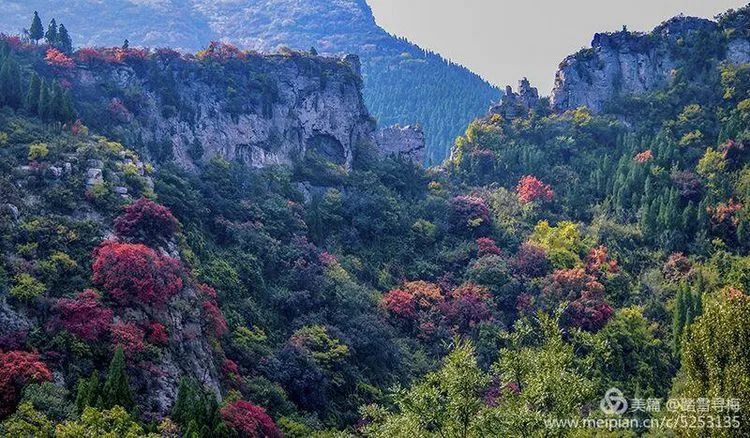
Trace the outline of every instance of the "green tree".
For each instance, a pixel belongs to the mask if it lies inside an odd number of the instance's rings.
[[[32,23],[29,29],[29,38],[36,43],[44,37],[44,29],[40,18],[37,11],[34,11],[34,16],[32,20]]]
[[[134,407],[133,396],[130,388],[126,371],[124,354],[122,348],[118,347],[114,355],[109,367],[107,378],[103,387],[102,396],[102,406],[105,408],[111,408],[115,406],[121,406],[129,410]]]
[[[190,436],[188,431],[192,430],[197,438],[204,438],[210,436],[210,433],[202,431],[197,425],[205,426],[209,432],[218,426],[221,421],[218,412],[218,403],[214,394],[199,385],[199,383],[191,379],[183,378],[179,385],[177,398],[173,407],[171,415],[172,419],[183,429],[185,436]]]
[[[125,409],[120,406],[116,406],[109,410],[100,410],[90,407],[85,409],[79,420],[73,421],[68,421],[57,426],[55,433],[56,438],[106,437],[143,438],[158,438],[159,435],[145,433],[142,427],[134,421]]]
[[[364,428],[366,437],[391,437],[395,436],[426,437],[481,437],[479,420],[485,407],[482,395],[489,383],[489,378],[477,365],[474,349],[468,342],[458,340],[456,346],[443,362],[443,366],[437,371],[430,373],[411,389],[397,391],[396,396],[397,412],[392,413],[379,406],[369,406],[363,409],[363,413],[373,422]]]
[[[50,22],[47,30],[45,34],[45,40],[49,45],[54,46],[58,41],[58,30],[55,18],[53,18]]]
[[[28,402],[24,402],[19,405],[15,413],[0,424],[0,435],[8,437],[49,438],[53,437],[53,424],[43,413],[36,410],[32,404]]]
[[[34,72],[31,77],[30,82],[25,101],[24,107],[27,112],[32,115],[39,115],[39,102],[41,90],[41,81],[38,75]]]
[[[75,402],[78,413],[82,413],[86,407],[100,407],[102,404],[100,379],[98,371],[94,371],[89,378],[81,378],[78,383]]]
[[[61,23],[59,27],[56,47],[63,52],[70,55],[73,51],[73,47],[72,40],[65,26]]]
[[[0,103],[18,109],[23,102],[23,95],[22,90],[20,68],[15,60],[12,56],[6,58],[0,70]]]
[[[43,79],[40,84],[40,93],[38,102],[38,106],[37,115],[42,119],[47,121],[50,117],[50,108],[51,100],[49,88]]]
[[[682,369],[675,385],[675,397],[735,399],[740,401],[741,411],[730,413],[738,416],[740,421],[739,429],[693,429],[682,432],[687,436],[750,436],[750,412],[745,407],[750,405],[750,297],[734,289],[726,289],[704,303],[704,311],[694,324],[686,329],[682,347]]]

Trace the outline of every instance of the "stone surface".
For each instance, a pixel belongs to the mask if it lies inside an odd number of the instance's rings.
[[[99,66],[95,68],[81,68],[76,72],[76,99],[84,100],[110,85],[122,90],[138,90],[138,104],[125,109],[134,115],[131,121],[120,119],[118,126],[93,126],[115,138],[124,139],[124,144],[156,145],[158,149],[170,144],[172,154],[178,163],[189,169],[216,156],[239,161],[255,168],[276,164],[295,164],[310,148],[338,164],[351,167],[357,144],[372,141],[374,124],[362,100],[360,76],[355,72],[357,65],[356,57],[341,59],[293,55],[251,55],[246,61],[225,67],[234,80],[248,80],[244,86],[252,95],[234,95],[230,88],[241,89],[240,85],[230,86],[222,74],[199,62],[179,59],[171,60],[169,66],[158,61],[160,82],[174,84],[173,92],[179,100],[180,111],[165,102],[164,88],[153,84],[153,74],[128,66]],[[96,103],[105,111],[111,100],[102,100]]]
[[[408,125],[403,127],[399,125],[383,128],[377,132],[375,137],[378,148],[378,152],[382,156],[396,155],[413,161],[419,163],[424,163],[426,155],[426,148],[425,135],[421,126],[415,125]]]
[[[719,33],[723,31],[716,22],[700,18],[677,16],[663,23],[648,34],[629,32],[625,29],[620,32],[595,34],[591,48],[583,50],[564,59],[557,70],[551,102],[554,109],[560,111],[585,106],[597,113],[603,111],[607,102],[620,95],[645,93],[661,89],[668,85],[678,68],[685,63],[690,62],[685,53],[689,56],[692,43],[706,33]],[[750,61],[750,43],[744,36],[728,40],[725,60],[734,63],[742,63]],[[678,50],[686,46],[688,50]]]
[[[515,93],[510,85],[506,86],[505,93],[498,104],[490,108],[490,113],[497,114],[510,118],[526,115],[530,109],[540,104],[540,96],[537,88],[531,86],[527,78],[524,78],[518,81],[518,93]]]

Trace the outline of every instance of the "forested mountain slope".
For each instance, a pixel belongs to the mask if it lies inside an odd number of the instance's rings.
[[[500,97],[500,91],[465,68],[450,62],[403,39],[390,35],[376,24],[370,9],[364,0],[249,0],[240,2],[186,1],[141,1],[119,0],[103,2],[88,0],[57,2],[45,0],[9,0],[3,4],[5,13],[0,18],[0,27],[16,33],[29,27],[29,14],[34,10],[45,11],[45,21],[53,16],[73,29],[72,36],[76,43],[85,46],[119,46],[127,38],[133,46],[184,48],[192,52],[201,49],[212,40],[221,40],[233,43],[244,49],[273,51],[282,46],[305,50],[314,47],[319,53],[341,55],[351,53],[361,56],[367,106],[382,125],[403,124],[422,124],[426,132],[429,160],[439,164],[447,155],[454,139],[473,118],[484,113],[491,103]]]
[[[266,58],[217,44],[193,55],[122,48],[68,51],[64,39],[25,44],[18,38],[2,37],[0,53],[0,435],[72,437],[127,433],[131,436],[396,437],[591,436],[591,428],[554,429],[550,420],[670,419],[669,431],[628,426],[623,435],[747,436],[750,429],[750,63],[726,63],[725,49],[735,36],[749,33],[748,7],[721,15],[719,24],[681,43],[681,63],[660,87],[630,94],[623,90],[596,111],[587,107],[553,110],[546,102],[515,98],[468,125],[445,165],[427,169],[397,157],[380,157],[368,143],[352,149],[351,163],[340,163],[327,142],[313,142],[315,154],[289,154],[289,162],[258,166],[217,149],[190,162],[154,153],[147,143],[117,130],[148,130],[149,111],[125,113],[113,97],[129,108],[151,99],[167,121],[232,119],[233,105],[201,108],[202,99],[171,101],[164,65],[179,67],[183,87],[197,86],[210,102],[231,103],[225,80],[240,72],[264,72],[266,77],[299,67],[311,73],[310,91],[320,93],[330,73],[337,90],[357,77],[345,61],[292,52]],[[599,402],[612,387],[645,408],[616,414],[601,411]],[[666,400],[697,400],[723,427],[691,422],[688,410]],[[244,113],[271,120],[262,93],[241,102]],[[132,87],[132,70],[151,78],[145,88]]]

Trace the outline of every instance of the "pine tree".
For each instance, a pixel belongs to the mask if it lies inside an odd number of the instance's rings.
[[[75,402],[78,412],[81,414],[86,407],[99,407],[102,402],[101,400],[99,375],[97,371],[94,371],[89,379],[81,378],[77,387],[77,393]]]
[[[25,101],[24,107],[27,112],[32,115],[37,115],[39,111],[39,103],[41,88],[41,81],[39,77],[36,73],[33,73],[30,82]]]
[[[38,44],[38,41],[44,37],[44,29],[37,11],[34,11],[34,16],[29,31],[29,38],[37,44]]]
[[[51,99],[49,109],[49,116],[51,120],[58,121],[62,122],[65,121],[65,113],[64,92],[62,88],[58,82],[55,82],[51,93]]]
[[[58,31],[56,21],[54,18],[50,22],[46,33],[45,34],[45,39],[47,43],[52,46],[56,45],[58,41]]]
[[[110,409],[116,405],[123,407],[127,410],[132,409],[134,405],[133,398],[125,368],[125,360],[122,348],[118,348],[115,353],[110,365],[106,381],[103,388],[102,395],[103,408]]]
[[[685,327],[687,308],[685,299],[686,291],[686,285],[682,284],[677,294],[673,311],[673,351],[679,358],[682,335]]]
[[[40,84],[40,94],[38,104],[38,108],[37,113],[40,118],[44,120],[48,120],[50,116],[50,106],[51,100],[49,88],[43,79]]]
[[[58,49],[67,54],[72,54],[73,50],[72,40],[65,26],[61,22],[59,28],[56,46]]]
[[[18,109],[23,101],[20,72],[18,64],[12,57],[8,57],[3,64],[0,70],[0,103]]]

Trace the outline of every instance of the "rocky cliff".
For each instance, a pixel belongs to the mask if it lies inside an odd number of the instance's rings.
[[[415,125],[403,126],[395,125],[381,129],[377,132],[375,137],[378,147],[378,151],[381,156],[390,156],[394,155],[403,158],[419,163],[423,163],[426,155],[426,150],[425,135],[421,126]]]
[[[74,75],[72,90],[82,117],[90,126],[142,151],[146,151],[153,161],[173,159],[188,169],[215,156],[243,162],[253,167],[262,167],[273,164],[291,164],[312,151],[334,163],[349,168],[357,148],[371,141],[374,125],[361,98],[361,80],[356,71],[356,58],[337,59],[309,56],[289,52],[284,55],[236,55],[243,59],[214,60],[210,51],[200,60],[182,57],[170,52],[157,54],[146,60],[135,59],[124,63],[91,62],[78,65]]]
[[[705,63],[717,64],[721,62],[742,63],[750,61],[750,40],[748,40],[746,19],[744,10],[727,12],[717,22],[699,18],[679,16],[666,21],[649,33],[628,32],[625,28],[620,32],[595,34],[592,46],[566,58],[559,66],[552,95],[552,105],[557,111],[586,106],[595,112],[603,112],[606,103],[621,95],[645,93],[663,88],[679,74],[697,67],[705,67]]]

